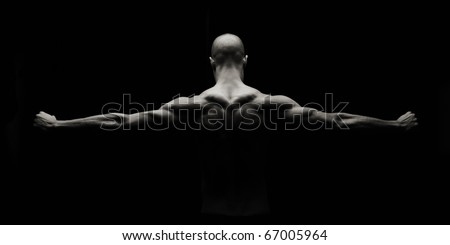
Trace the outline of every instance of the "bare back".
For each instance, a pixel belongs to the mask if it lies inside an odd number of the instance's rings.
[[[264,134],[254,133],[253,129],[261,128],[263,123],[262,107],[273,99],[280,102],[280,98],[267,95],[251,87],[243,85],[237,86],[215,86],[192,98],[180,98],[169,107],[175,110],[198,110],[200,113],[189,112],[194,113],[196,122],[201,122],[203,131],[199,153],[203,167],[202,187],[203,199],[202,212],[208,214],[230,215],[234,216],[266,214],[269,210],[264,168],[266,158],[264,154],[268,141]]]
[[[286,109],[299,105],[294,101],[286,96],[273,96],[262,93],[256,89],[242,84],[238,86],[215,86],[202,92],[200,95],[192,97],[180,97],[162,107],[170,110],[176,115],[180,115],[178,119],[183,122],[187,120],[187,115],[197,123],[193,128],[202,128],[208,131],[233,131],[238,130],[251,131],[262,127],[263,121],[266,117],[264,109],[278,107],[283,104]],[[180,111],[190,111],[186,114],[180,113]]]

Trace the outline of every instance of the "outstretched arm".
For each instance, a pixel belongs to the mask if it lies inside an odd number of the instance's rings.
[[[57,120],[55,116],[42,112],[38,113],[34,121],[34,126],[44,129],[65,128],[100,128],[105,130],[128,129],[142,129],[147,128],[158,129],[166,127],[169,123],[174,122],[178,116],[173,112],[180,109],[193,107],[192,106],[196,104],[193,98],[180,97],[162,106],[160,109],[156,110],[141,112],[132,114],[112,113],[105,114],[69,120]]]
[[[134,128],[142,129],[155,124],[163,124],[173,120],[174,116],[169,110],[161,109],[131,114],[113,113],[92,116],[88,117],[69,120],[57,120],[55,116],[46,113],[41,111],[36,117],[34,121],[34,126],[44,129],[69,128],[75,129],[76,128],[100,128],[105,130],[128,129],[136,129]]]
[[[402,115],[397,120],[387,120],[371,117],[346,113],[328,113],[316,110],[316,109],[301,106],[293,100],[285,96],[273,96],[273,98],[277,104],[287,105],[286,115],[288,119],[291,118],[300,117],[302,123],[308,123],[328,128],[339,129],[387,128],[408,130],[418,125],[418,123],[414,113],[408,112]]]
[[[353,114],[345,113],[330,113],[322,112],[311,108],[298,106],[292,108],[290,113],[294,115],[297,114],[301,114],[303,120],[308,120],[309,123],[321,123],[333,128],[340,129],[352,129],[387,128],[408,130],[418,125],[418,123],[414,113],[408,112],[404,114],[395,120],[387,120],[371,117]]]

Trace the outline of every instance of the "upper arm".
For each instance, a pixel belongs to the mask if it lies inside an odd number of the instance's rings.
[[[182,114],[178,112],[184,109],[190,109],[194,107],[196,102],[197,102],[196,97],[179,97],[161,106],[159,109],[155,110],[142,112],[131,114],[127,116],[126,123],[129,127],[134,128],[142,129],[150,127],[152,129],[156,129],[155,126],[159,127],[168,128],[170,123],[172,123],[178,119]]]
[[[307,107],[303,107],[298,103],[292,99],[286,96],[282,95],[279,95],[275,96],[268,96],[268,101],[266,98],[265,104],[275,105],[277,109],[283,113],[285,118],[289,119],[296,116],[306,116],[311,114],[314,109]]]
[[[160,107],[160,110],[164,110],[174,112],[185,109],[194,109],[195,107],[199,107],[200,104],[202,100],[202,98],[198,96],[193,96],[195,97],[179,97],[167,103]]]
[[[279,95],[277,96],[270,96],[271,103],[277,105],[277,109],[282,111],[283,117],[288,123],[293,124],[299,126],[303,126],[310,129],[317,129],[323,126],[327,127],[340,121],[336,119],[337,117],[336,113],[326,113],[310,107],[306,107],[302,106],[298,103],[292,99],[286,96]]]

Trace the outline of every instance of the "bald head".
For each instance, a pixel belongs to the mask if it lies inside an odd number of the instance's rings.
[[[244,46],[242,40],[238,36],[231,34],[227,33],[219,36],[215,39],[212,45],[211,52],[211,56],[217,63],[221,63],[226,60],[230,60],[236,62],[240,62],[245,56],[245,51]]]

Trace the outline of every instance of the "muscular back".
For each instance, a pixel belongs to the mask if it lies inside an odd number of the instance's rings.
[[[268,144],[268,140],[263,134],[248,132],[263,127],[263,108],[273,101],[276,103],[287,102],[281,98],[276,96],[272,97],[246,85],[238,86],[220,86],[216,85],[197,96],[190,98],[180,98],[166,105],[166,108],[181,116],[178,120],[193,123],[185,117],[194,115],[193,121],[200,123],[203,131],[199,151],[200,161],[203,165],[202,184],[203,201],[202,212],[208,214],[234,215],[238,216],[263,214],[269,211],[264,169],[265,161],[265,148]]]
[[[217,85],[192,98],[181,97],[163,106],[163,108],[171,111],[176,116],[176,120],[186,125],[191,129],[201,129],[207,131],[225,131],[229,133],[232,131],[251,131],[267,126],[263,121],[268,119],[270,110],[278,108],[283,104],[284,109],[291,108],[297,105],[294,101],[284,96],[272,96],[262,93],[256,89],[245,85],[235,86],[217,86]]]

